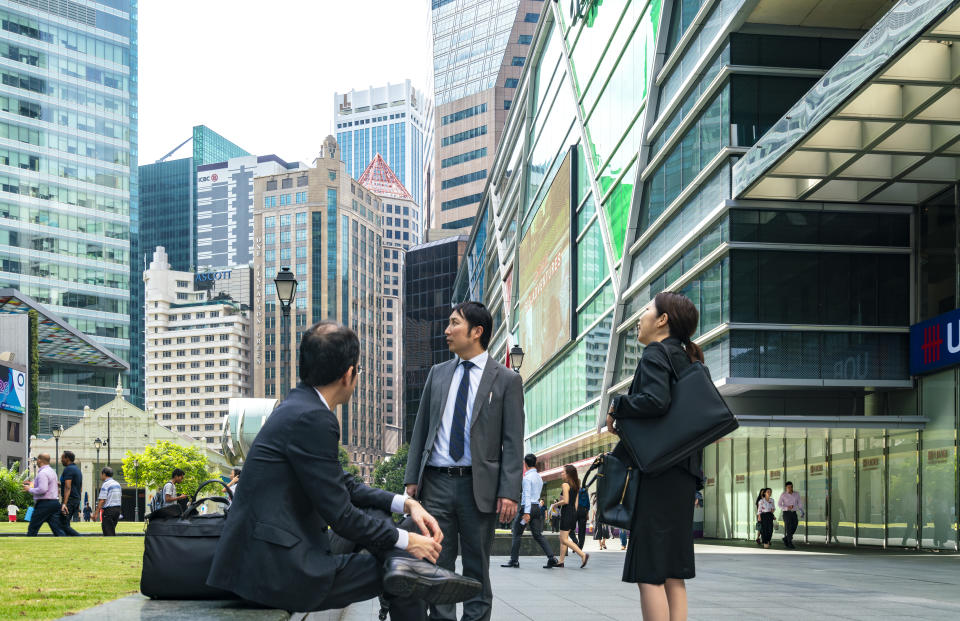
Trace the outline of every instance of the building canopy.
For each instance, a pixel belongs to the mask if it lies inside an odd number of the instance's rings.
[[[930,198],[960,179],[960,0],[901,0],[796,104],[745,155],[733,168],[733,197],[750,199],[915,204]]]
[[[38,351],[41,362],[77,365],[86,365],[104,368],[123,370],[129,369],[129,365],[110,351],[81,332],[32,298],[15,289],[9,288],[0,288],[0,314],[24,314],[32,309],[38,312]]]

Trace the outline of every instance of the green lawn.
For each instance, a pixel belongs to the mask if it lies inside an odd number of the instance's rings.
[[[139,537],[26,538],[2,537],[0,543],[0,619],[53,619],[138,592],[142,561],[144,539]],[[99,527],[99,523],[83,525]]]
[[[3,521],[0,525],[0,534],[11,534],[13,533],[26,534],[28,523],[24,522],[9,523]],[[144,529],[144,522],[126,522],[122,521],[117,524],[117,533],[143,533]],[[73,522],[72,527],[80,533],[102,533],[100,523],[90,522]],[[40,529],[40,534],[51,534],[49,526],[45,524]]]

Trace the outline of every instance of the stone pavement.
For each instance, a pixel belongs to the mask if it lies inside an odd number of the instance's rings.
[[[776,546],[766,551],[753,544],[700,543],[696,546],[697,578],[687,582],[690,620],[737,619],[788,619],[795,621],[830,619],[853,620],[895,619],[960,619],[960,555],[854,549],[800,547],[795,553]],[[566,569],[542,570],[543,560],[535,557],[520,557],[520,569],[500,568],[506,557],[491,558],[491,573],[495,598],[492,621],[572,621],[608,619],[637,621],[641,618],[638,588],[620,581],[623,557],[618,540],[610,540],[608,551],[599,551],[591,540],[586,547],[591,556],[587,569],[579,570],[579,563],[569,558]],[[378,606],[374,601],[351,606],[341,617],[341,621],[376,621]],[[789,598],[790,613],[783,612],[784,596]]]

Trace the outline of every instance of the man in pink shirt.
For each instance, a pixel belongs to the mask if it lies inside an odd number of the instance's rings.
[[[24,483],[24,489],[34,497],[34,510],[28,527],[27,536],[36,536],[44,522],[48,523],[54,536],[64,536],[60,523],[60,509],[58,477],[50,464],[50,454],[42,453],[37,456],[37,462],[38,470],[32,488],[29,483]]]
[[[788,481],[785,485],[785,490],[778,499],[778,505],[781,511],[785,529],[785,535],[783,539],[785,546],[791,549],[795,549],[793,542],[793,537],[798,525],[798,513],[803,514],[803,505],[801,497],[799,493],[794,491],[792,482]]]

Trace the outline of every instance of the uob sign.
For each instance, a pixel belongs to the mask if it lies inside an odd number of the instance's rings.
[[[956,365],[960,365],[960,308],[929,320],[911,326],[910,339],[910,370],[912,375],[919,375],[931,372],[939,369]]]

